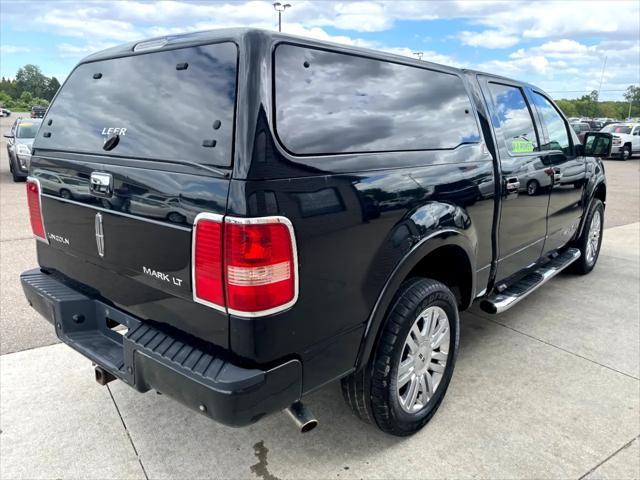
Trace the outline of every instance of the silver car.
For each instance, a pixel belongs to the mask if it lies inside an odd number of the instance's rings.
[[[8,140],[7,148],[10,168],[14,182],[17,182],[26,179],[31,159],[31,149],[33,142],[41,123],[41,119],[28,119],[18,118],[13,124],[9,133],[4,135]]]
[[[76,200],[87,200],[91,198],[88,180],[83,179],[61,173],[47,172],[37,169],[31,174],[40,181],[42,192],[51,195],[58,196],[65,199]]]

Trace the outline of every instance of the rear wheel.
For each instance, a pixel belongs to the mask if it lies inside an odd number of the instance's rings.
[[[60,192],[60,196],[65,199],[71,199],[72,197],[71,192],[67,189],[61,189]]]
[[[421,429],[433,416],[442,402],[452,375],[458,348],[459,330],[459,319],[455,295],[443,284],[432,279],[416,278],[405,283],[401,288],[383,326],[370,362],[366,367],[344,379],[342,385],[344,398],[359,417],[376,425],[384,432],[399,436],[411,435]]]
[[[571,270],[579,274],[586,274],[592,271],[597,262],[602,242],[602,238],[604,218],[604,206],[601,200],[594,198],[588,212],[583,232],[581,236],[577,241],[577,246],[580,250],[582,256],[571,265]]]
[[[625,145],[621,153],[621,158],[624,162],[625,161],[632,157],[631,156],[632,154],[630,145]]]
[[[187,220],[186,219],[182,214],[176,212],[172,212],[167,215],[167,218],[170,222],[175,223],[183,223]]]

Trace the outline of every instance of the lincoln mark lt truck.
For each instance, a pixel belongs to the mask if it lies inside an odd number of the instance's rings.
[[[458,69],[404,57],[252,29],[230,29],[159,38],[112,48],[86,58],[73,70],[46,113],[33,145],[26,190],[39,266],[20,276],[28,302],[51,323],[59,339],[94,363],[98,384],[119,380],[141,392],[159,391],[212,419],[233,426],[248,425],[271,413],[287,410],[303,432],[315,427],[316,419],[302,402],[305,395],[331,382],[341,381],[345,400],[360,418],[393,435],[409,435],[423,427],[440,406],[453,374],[459,342],[459,313],[476,303],[489,314],[502,313],[565,269],[584,275],[595,267],[601,243],[607,189],[601,157],[611,152],[611,133],[588,133],[582,145],[551,97],[535,86],[485,73]],[[64,195],[51,178],[68,179],[89,192],[81,196]]]

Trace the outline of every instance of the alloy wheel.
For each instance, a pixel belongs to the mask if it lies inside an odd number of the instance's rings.
[[[589,229],[586,250],[586,260],[589,265],[595,262],[598,252],[600,242],[601,230],[601,215],[599,210],[595,210],[592,217]]]
[[[429,401],[434,395],[443,377],[449,356],[450,330],[449,320],[445,311],[437,306],[430,306],[419,314],[413,324],[406,339],[402,350],[398,367],[397,382],[397,394],[399,403],[403,410],[409,413],[416,413],[426,406]]]

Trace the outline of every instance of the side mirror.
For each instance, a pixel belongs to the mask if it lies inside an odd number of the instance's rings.
[[[593,132],[589,132],[585,135],[583,147],[585,156],[604,157],[609,157],[611,152],[613,135],[609,133]]]
[[[14,139],[14,135],[8,134],[7,134],[2,135],[6,138],[12,139],[13,137]]]

